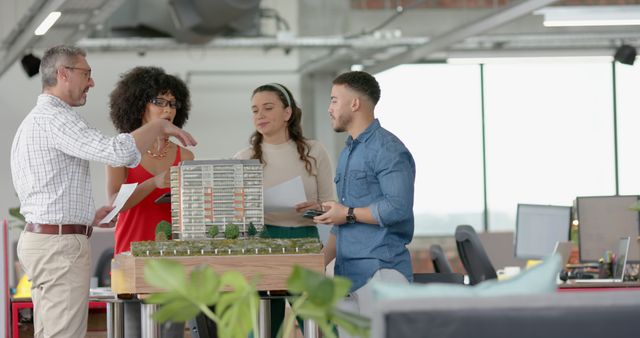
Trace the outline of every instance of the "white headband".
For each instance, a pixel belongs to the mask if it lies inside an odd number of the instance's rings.
[[[276,83],[271,83],[267,84],[267,85],[275,88],[283,94],[287,102],[287,106],[290,107],[291,107],[291,100],[288,94],[286,89],[281,85]]]

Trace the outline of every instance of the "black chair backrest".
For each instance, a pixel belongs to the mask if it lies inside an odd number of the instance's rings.
[[[98,259],[95,271],[94,276],[98,278],[98,287],[106,287],[111,286],[111,278],[110,274],[111,270],[111,261],[114,256],[114,249],[115,248],[111,247],[104,250]]]
[[[469,284],[474,285],[486,280],[498,278],[496,272],[474,228],[469,225],[459,225],[456,229],[455,234],[455,238],[459,256],[464,267],[469,277]]]
[[[435,244],[430,246],[430,250],[429,250],[435,273],[453,273],[453,270],[450,264],[440,245]]]

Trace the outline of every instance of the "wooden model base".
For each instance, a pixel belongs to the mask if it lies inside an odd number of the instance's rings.
[[[182,264],[188,273],[196,266],[204,264],[211,267],[216,273],[221,274],[228,271],[238,271],[250,280],[254,277],[258,277],[256,286],[259,291],[270,291],[287,290],[287,280],[295,264],[324,274],[324,256],[320,253],[315,254],[297,254],[234,256],[193,256],[165,257],[161,259],[168,259],[176,261]],[[147,260],[160,259],[159,257],[137,257],[122,254],[115,256],[112,262],[111,273],[111,288],[115,294],[145,294],[164,291],[147,284],[144,278],[144,265]]]

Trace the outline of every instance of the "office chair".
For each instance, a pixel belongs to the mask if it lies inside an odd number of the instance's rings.
[[[414,283],[424,284],[429,283],[447,283],[464,284],[464,276],[459,273],[454,273],[442,249],[439,245],[432,245],[429,250],[435,273],[413,273],[413,279]]]
[[[431,245],[429,250],[434,269],[436,273],[453,273],[453,270],[440,245],[435,244]]]
[[[455,231],[455,238],[459,256],[469,277],[469,284],[474,285],[486,280],[497,278],[496,271],[489,258],[474,228],[469,225],[459,225]]]
[[[111,247],[104,250],[100,256],[97,262],[94,274],[94,276],[98,278],[98,287],[107,287],[111,286],[111,278],[110,274],[111,270],[111,261],[114,256],[114,249],[115,248]]]

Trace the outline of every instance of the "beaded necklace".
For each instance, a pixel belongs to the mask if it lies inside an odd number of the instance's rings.
[[[153,159],[157,159],[159,160],[165,158],[168,152],[169,148],[169,141],[170,140],[166,139],[164,144],[162,148],[159,153],[155,153],[150,150],[152,149],[148,149],[147,152],[147,154],[151,156]]]

